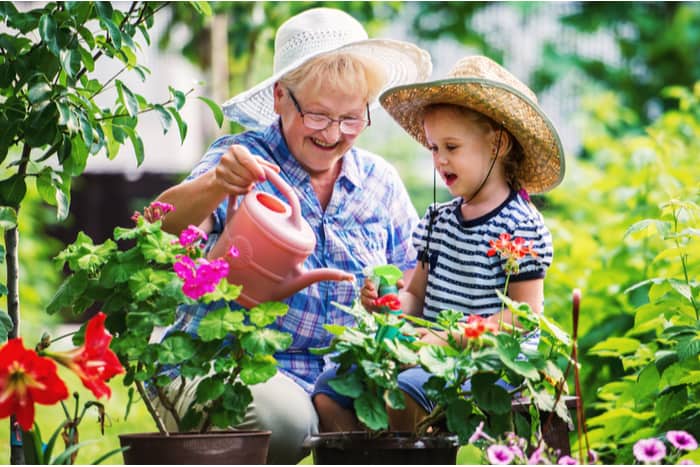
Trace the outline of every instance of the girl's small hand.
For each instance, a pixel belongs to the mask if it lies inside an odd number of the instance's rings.
[[[362,306],[369,312],[376,312],[380,309],[374,304],[376,299],[378,298],[378,291],[376,287],[370,278],[365,278],[363,286],[360,292],[360,298]]]
[[[447,344],[446,332],[441,332],[430,330],[426,328],[417,328],[418,339],[422,342],[427,344],[431,344],[443,346]]]

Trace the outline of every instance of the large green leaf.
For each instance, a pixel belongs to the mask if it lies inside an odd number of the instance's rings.
[[[15,227],[17,224],[17,212],[14,208],[5,206],[0,206],[0,229],[4,230],[8,230]]]
[[[355,412],[359,421],[371,430],[382,430],[388,428],[388,414],[387,414],[383,398],[373,396],[367,393],[364,393],[354,401]]]
[[[287,313],[289,306],[286,304],[279,302],[264,302],[250,309],[250,322],[259,327],[264,327],[274,323],[277,318],[283,316]]]
[[[328,383],[330,387],[340,394],[350,397],[354,399],[359,397],[362,393],[364,389],[363,381],[362,381],[361,376],[356,370],[350,370],[349,372],[337,376],[329,381]]]
[[[164,364],[177,364],[189,359],[196,353],[196,347],[190,336],[184,333],[174,333],[165,338],[161,343],[158,353],[159,361]]]
[[[273,354],[277,352],[285,350],[291,344],[292,340],[291,334],[271,329],[265,328],[250,333],[244,336],[241,340],[242,344],[246,351],[254,355],[258,355]]]
[[[266,381],[276,374],[277,370],[277,362],[271,355],[255,355],[253,358],[245,357],[240,361],[241,368],[240,377],[242,382],[249,385],[261,383]]]

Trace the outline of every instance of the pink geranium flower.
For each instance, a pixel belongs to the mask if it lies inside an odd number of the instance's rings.
[[[185,295],[195,300],[206,294],[214,291],[219,281],[228,275],[229,266],[225,259],[221,258],[215,260],[209,261],[203,258],[198,259],[196,262],[187,256],[181,254],[177,259],[173,266],[176,273],[183,281],[183,285],[182,290]]]
[[[201,239],[206,241],[208,237],[204,231],[198,227],[190,224],[187,228],[182,231],[179,237],[179,241],[180,245],[186,248],[193,246],[193,244]]]

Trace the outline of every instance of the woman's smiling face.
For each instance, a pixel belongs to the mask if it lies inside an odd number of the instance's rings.
[[[283,134],[289,149],[303,167],[311,174],[324,172],[334,168],[336,164],[352,146],[359,134],[353,135],[341,133],[338,121],[332,122],[325,130],[316,130],[305,127],[302,116],[297,109],[288,89],[278,84],[275,87],[275,110],[281,117]],[[363,97],[351,94],[328,84],[313,86],[313,92],[303,86],[291,91],[302,112],[324,115],[335,120],[347,118],[367,119],[367,103]]]

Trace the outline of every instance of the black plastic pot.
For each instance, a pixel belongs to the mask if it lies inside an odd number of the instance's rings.
[[[398,465],[407,464],[456,464],[456,458],[459,447],[458,437],[454,435],[443,435],[423,437],[419,438],[410,433],[384,433],[380,435],[366,432],[333,432],[309,436],[305,441],[304,446],[312,450],[313,459],[315,464],[394,464]]]
[[[129,447],[123,454],[125,464],[131,465],[144,464],[265,464],[267,456],[271,431],[218,431],[206,433],[172,433],[168,436],[158,433],[147,433],[119,435],[121,447]]]

